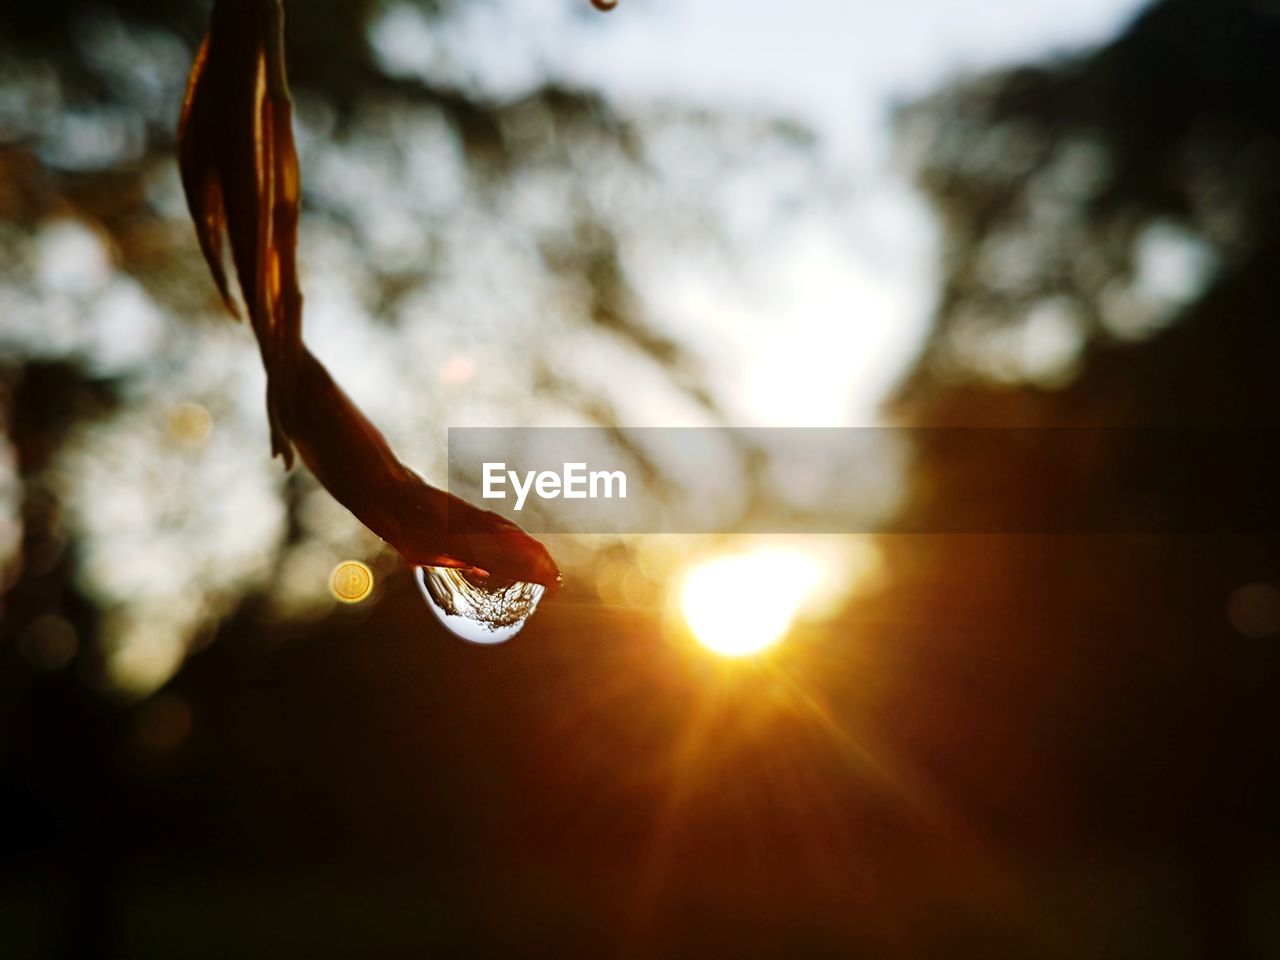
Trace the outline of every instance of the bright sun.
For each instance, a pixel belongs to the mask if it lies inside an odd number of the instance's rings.
[[[820,581],[820,566],[813,556],[794,550],[763,549],[750,552],[716,557],[695,567],[686,575],[680,594],[680,608],[687,623],[698,642],[711,651],[726,657],[745,657],[764,651],[779,642],[788,631]]]

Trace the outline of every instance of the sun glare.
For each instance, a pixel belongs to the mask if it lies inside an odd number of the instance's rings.
[[[685,620],[697,641],[709,650],[726,657],[745,657],[762,652],[777,644],[787,633],[819,583],[821,570],[815,557],[797,551],[764,549],[752,552],[719,556],[696,566],[686,575],[680,594],[680,607]]]

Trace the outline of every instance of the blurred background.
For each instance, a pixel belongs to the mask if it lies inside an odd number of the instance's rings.
[[[402,565],[310,479],[271,460],[256,344],[221,312],[187,217],[173,157],[177,108],[209,3],[49,0],[0,7],[0,954],[8,957],[755,956],[1175,958],[1280,956],[1276,681],[1280,679],[1280,542],[1265,536],[554,537],[567,585],[509,645],[469,647],[438,627]],[[412,466],[443,483],[448,426],[1272,426],[1280,416],[1280,5],[1270,0],[1026,0],[1005,10],[974,1],[624,0],[606,17],[579,0],[313,0],[285,5],[304,189],[300,255],[307,341]],[[1100,430],[1099,459],[1128,482],[1100,491],[1069,470],[1022,475],[933,455],[908,460],[893,479],[894,508],[920,530],[961,502],[1051,489],[1058,503],[1123,496],[1156,516],[1175,517],[1204,494],[1188,481],[1154,504],[1141,498],[1154,470]],[[339,603],[331,570],[348,559],[367,563],[375,582],[361,603]]]

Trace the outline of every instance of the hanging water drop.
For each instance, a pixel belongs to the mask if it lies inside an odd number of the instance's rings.
[[[540,584],[475,576],[453,568],[439,567],[416,567],[415,574],[420,590],[438,621],[448,630],[460,639],[479,644],[498,644],[508,641],[520,632],[528,618],[533,614],[546,589]]]

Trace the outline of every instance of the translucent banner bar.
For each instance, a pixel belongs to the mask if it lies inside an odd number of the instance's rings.
[[[569,428],[508,429],[456,428],[449,430],[449,489],[472,503],[505,515],[533,533],[868,533],[1243,534],[1280,532],[1280,432],[1269,429],[1113,428],[1012,429],[920,428],[805,429]]]

